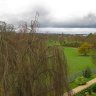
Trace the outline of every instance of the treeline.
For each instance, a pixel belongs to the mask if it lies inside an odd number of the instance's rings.
[[[81,46],[84,42],[86,42],[90,44],[94,47],[96,46],[96,35],[94,34],[90,34],[85,36],[81,35],[83,36],[79,35],[81,36],[77,36],[71,35],[70,37],[70,34],[67,38],[67,35],[64,39],[64,37],[60,39],[60,44],[63,46],[72,47],[76,47],[77,48]]]

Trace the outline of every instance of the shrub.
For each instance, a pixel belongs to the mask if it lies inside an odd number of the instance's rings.
[[[90,96],[92,93],[92,88],[90,87],[87,89],[86,90],[89,94]]]
[[[92,73],[90,68],[88,67],[83,71],[83,75],[86,79],[87,78],[91,77]]]
[[[96,92],[96,85],[95,83],[92,87],[92,91],[95,92]]]
[[[76,41],[62,41],[60,42],[61,46],[72,47],[79,47],[81,43],[82,42]]]
[[[92,74],[91,78],[92,76],[92,78],[96,78],[96,74]]]
[[[79,85],[83,85],[86,84],[87,80],[85,77],[81,76],[81,77],[76,78],[75,83]]]
[[[78,49],[78,51],[80,54],[85,56],[89,54],[87,53],[90,53],[90,48],[91,50],[92,46],[90,43],[84,42]]]

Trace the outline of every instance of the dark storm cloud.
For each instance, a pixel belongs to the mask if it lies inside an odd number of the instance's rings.
[[[55,18],[52,18],[52,16],[50,12],[44,7],[40,6],[36,6],[33,8],[29,8],[29,10],[25,12],[18,14],[4,14],[0,17],[3,17],[3,20],[9,23],[13,24],[17,26],[23,23],[23,22],[27,22],[29,25],[32,19],[33,21],[34,19],[37,11],[39,14],[38,21],[40,25],[40,27],[59,27],[74,28],[78,28],[76,27],[81,28],[96,28],[96,15],[94,14],[89,14],[81,18],[75,19],[77,18],[73,18],[73,20],[67,21],[69,20],[64,21],[64,20],[56,22],[58,21],[53,19]]]
[[[42,19],[40,17],[40,26],[43,27],[58,27],[62,28],[60,27],[71,28],[96,28],[96,15],[94,14],[89,14],[81,18],[75,19],[74,17],[73,20],[67,21],[69,20],[63,21],[63,20],[58,22],[53,20],[50,16],[48,19],[48,14],[44,15],[43,14],[41,15]]]
[[[82,28],[85,27],[83,28],[88,27],[92,28],[96,27],[96,15],[94,14],[89,14],[81,18],[74,20],[70,22],[67,22],[69,23],[64,25],[67,27],[78,27]]]
[[[50,27],[52,26],[53,27],[60,27],[73,28],[96,28],[96,15],[94,14],[89,14],[81,18],[75,19],[68,21],[66,21],[66,22],[62,20],[61,22],[53,22]]]

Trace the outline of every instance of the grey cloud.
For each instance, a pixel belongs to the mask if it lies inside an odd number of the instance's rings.
[[[45,8],[41,6],[36,6],[33,8],[30,7],[28,11],[18,14],[6,14],[0,15],[1,22],[2,21],[6,21],[4,22],[10,23],[15,25],[19,25],[23,23],[21,22],[27,22],[28,24],[32,21],[30,20],[33,20],[35,19],[36,12],[38,12],[39,13],[38,22],[40,22],[40,25],[43,26],[49,26],[50,20],[51,22],[50,12]]]
[[[47,17],[47,15],[45,17],[42,17],[41,21],[40,22],[41,27],[57,27],[60,28],[60,27],[62,28],[63,27],[64,28],[65,27],[65,28],[96,28],[96,15],[95,14],[89,14],[81,18],[79,18],[77,19],[77,18],[73,18],[73,20],[70,20],[70,21],[64,21],[63,20],[58,22],[57,21],[53,21],[50,16],[50,18],[46,18]],[[44,19],[43,19],[44,18]]]
[[[95,28],[96,26],[96,15],[94,14],[89,14],[81,18],[75,19],[73,20],[62,24],[62,28],[63,26],[66,27],[73,27],[86,28]]]
[[[79,27],[91,27],[89,28],[94,27],[92,28],[96,27],[96,15],[94,14],[87,14],[89,15],[82,17],[84,18],[80,18],[76,20],[75,20],[72,22],[70,22],[70,26],[76,27],[74,26]]]
[[[72,28],[96,28],[96,15],[94,14],[89,14],[81,18],[75,19],[68,21],[66,21],[66,22],[62,20],[61,22],[54,22],[48,26],[51,27],[59,27]]]
[[[81,18],[73,18],[72,20],[68,21],[63,21],[63,20],[58,22],[54,20],[53,19],[50,12],[45,7],[39,6],[35,6],[34,8],[30,7],[28,11],[18,14],[4,14],[1,16],[0,17],[0,18],[3,17],[3,20],[9,23],[13,24],[17,26],[23,23],[24,22],[28,22],[26,23],[30,24],[30,22],[32,19],[33,21],[36,14],[37,11],[39,14],[38,21],[40,25],[40,27],[61,27],[65,28],[63,27],[68,28],[96,28],[96,15],[94,14],[89,14]]]

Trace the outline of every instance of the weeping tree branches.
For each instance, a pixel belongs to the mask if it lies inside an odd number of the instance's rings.
[[[39,37],[39,35],[34,32],[36,32],[35,29],[37,25],[33,23],[37,23],[37,21],[34,21],[34,22],[31,22],[31,32],[32,34],[26,32],[26,30],[20,35],[16,34],[12,36],[15,37],[10,39],[3,31],[0,37],[0,74],[1,84],[0,84],[3,91],[2,94],[2,96],[62,96],[65,91],[69,91],[68,85],[67,74],[67,68],[66,59],[63,52],[62,48],[59,46],[48,47],[46,43],[45,38],[41,37]],[[25,30],[27,27],[26,25],[26,27]],[[19,35],[19,39],[18,37]]]

